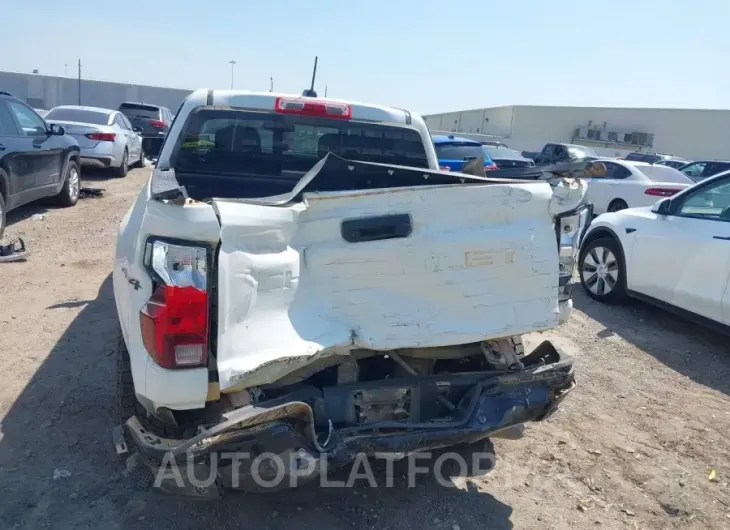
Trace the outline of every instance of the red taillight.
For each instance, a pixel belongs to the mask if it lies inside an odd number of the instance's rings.
[[[93,140],[104,141],[108,141],[113,142],[115,139],[116,133],[108,133],[97,132],[91,133],[86,135],[86,137]]]
[[[289,114],[295,114],[333,118],[346,119],[351,119],[351,107],[347,104],[309,98],[291,98],[277,97],[275,101],[275,111],[280,113]]]
[[[645,190],[645,194],[654,196],[667,197],[672,196],[677,193],[683,190],[680,189],[666,188],[649,188]]]
[[[493,162],[489,165],[485,165],[484,169],[486,170],[484,171],[490,171],[497,170],[498,168],[498,166],[494,163]]]
[[[154,120],[150,120],[150,125],[156,128],[164,128],[165,124],[164,125],[164,121],[160,120],[152,119]]]
[[[157,286],[152,295],[140,312],[140,324],[143,342],[146,350],[156,363],[165,368],[181,368],[205,366],[207,362],[208,338],[208,320],[207,265],[208,254],[205,248],[157,240],[146,245],[145,262]]]
[[[175,368],[205,365],[207,360],[208,330],[208,300],[207,293],[195,287],[179,287],[163,285],[158,287],[140,313],[140,322],[143,342],[146,349],[156,362],[164,368]]]

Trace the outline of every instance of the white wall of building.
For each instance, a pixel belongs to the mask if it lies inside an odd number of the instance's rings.
[[[176,112],[179,106],[190,91],[179,89],[98,81],[81,79],[81,105],[115,109],[124,101],[141,102],[165,106]],[[79,101],[79,81],[75,78],[59,77],[8,72],[0,72],[0,90],[5,91],[27,102],[33,107],[49,109],[59,105],[76,105]]]
[[[654,137],[653,146],[641,150],[667,153],[690,159],[709,158],[730,159],[730,110],[658,109],[645,109],[581,107],[507,106],[426,116],[426,120],[431,130],[438,130],[496,135],[506,137],[505,143],[514,149],[536,151],[549,142],[571,142],[575,128],[588,126],[589,120],[595,125],[607,123],[605,129],[652,133]],[[590,143],[600,153],[610,155],[623,155],[633,148],[602,143]]]

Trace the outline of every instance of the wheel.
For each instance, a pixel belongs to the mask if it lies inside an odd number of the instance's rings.
[[[59,205],[68,207],[73,206],[78,202],[80,191],[80,173],[78,164],[74,161],[69,161],[67,168],[63,186],[60,193],[55,198],[55,200]]]
[[[143,168],[145,165],[144,160],[145,162],[145,154],[144,149],[141,149],[140,156],[139,160],[135,163],[134,167],[139,168]]]
[[[116,344],[117,368],[117,420],[124,425],[131,417],[136,416],[143,426],[158,436],[170,438],[182,438],[185,433],[183,428],[175,425],[168,425],[148,413],[136,396],[131,368],[131,360],[121,330],[119,328]]]
[[[129,157],[128,150],[125,148],[120,166],[118,168],[114,168],[114,172],[116,176],[121,178],[126,177],[128,171],[128,167]]]
[[[628,207],[627,203],[621,199],[614,199],[609,205],[607,211],[610,212],[617,212],[624,209],[627,209]]]
[[[131,417],[139,414],[146,415],[146,412],[137,399],[135,393],[131,369],[131,364],[128,351],[120,329],[118,334],[116,346],[117,362],[117,413],[119,422],[123,424]]]
[[[581,284],[588,296],[600,302],[611,303],[619,302],[626,297],[626,272],[619,244],[614,238],[601,238],[590,242],[581,250],[579,258],[579,268]]]

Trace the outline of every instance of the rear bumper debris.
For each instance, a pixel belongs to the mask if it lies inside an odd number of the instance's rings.
[[[522,360],[524,369],[496,372],[476,382],[447,417],[420,423],[409,421],[375,421],[351,427],[334,428],[330,420],[328,433],[315,432],[315,412],[302,395],[294,394],[273,401],[246,406],[225,414],[222,422],[201,430],[198,435],[185,440],[161,438],[147,431],[134,416],[125,425],[127,438],[137,451],[128,463],[129,475],[136,478],[135,487],[159,493],[200,498],[215,498],[228,488],[261,490],[261,477],[267,490],[293,486],[292,477],[297,477],[298,484],[356,460],[361,455],[399,459],[411,454],[478,442],[488,437],[519,438],[523,423],[547,419],[575,386],[573,360],[546,340]],[[418,378],[391,381],[388,388],[408,385],[416,389]],[[446,374],[442,384],[451,384],[465,374]],[[201,477],[208,477],[210,483],[200,486]],[[171,470],[170,465],[177,466],[177,476]],[[272,456],[281,465],[271,465]],[[272,476],[280,480],[272,484]]]

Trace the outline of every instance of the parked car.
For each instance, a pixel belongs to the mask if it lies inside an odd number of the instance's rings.
[[[684,166],[691,162],[690,161],[677,158],[672,159],[660,160],[654,163],[656,165],[662,165],[674,168],[675,169],[679,169]]]
[[[143,138],[143,148],[146,153],[153,157],[157,156],[164,140],[169,131],[173,118],[173,113],[166,107],[144,103],[130,102],[125,102],[120,105],[118,110],[126,116],[134,127],[140,127]]]
[[[600,156],[592,149],[586,146],[560,143],[547,143],[535,160],[536,165],[550,165],[558,163],[566,163],[579,161],[583,160],[587,161],[600,158]]]
[[[35,112],[42,118],[46,116],[49,111],[45,109],[34,109]]]
[[[720,173],[730,170],[730,161],[720,160],[700,160],[686,164],[679,168],[680,171],[689,177],[694,181],[700,181]]]
[[[450,171],[461,171],[467,161],[483,157],[485,171],[497,170],[497,166],[489,157],[483,148],[481,143],[477,141],[452,135],[446,136],[433,136],[433,140],[440,167]]]
[[[142,146],[141,128],[134,127],[122,113],[109,109],[81,106],[58,106],[50,110],[45,121],[63,126],[67,134],[75,138],[81,150],[81,163],[85,165],[112,169],[117,177],[125,177],[131,164],[140,167],[144,165],[145,153]]]
[[[70,136],[65,134],[63,127],[48,124],[27,104],[5,92],[0,92],[0,240],[4,232],[7,212],[35,200],[46,197],[55,197],[56,202],[63,206],[72,206],[77,203],[80,190],[79,167],[79,148],[76,141]]]
[[[404,454],[463,443],[482,448],[487,436],[519,436],[523,422],[546,419],[574,385],[573,361],[547,342],[525,356],[518,334],[552,328],[567,320],[572,305],[569,288],[580,235],[587,222],[584,184],[579,181],[555,191],[544,181],[515,184],[442,171],[428,130],[421,116],[400,109],[295,95],[198,89],[186,98],[151,176],[120,225],[112,283],[121,331],[118,346],[118,400],[127,443],[116,428],[117,451],[134,450],[126,465],[137,488],[150,488],[161,462],[195,456],[196,474],[222,452],[293,455],[302,463],[326,458],[332,466],[345,464],[362,454]],[[180,465],[181,481],[163,480],[161,491],[203,498],[219,496],[219,487],[254,488],[250,462],[218,468],[214,484],[192,487],[186,469]]]
[[[503,144],[499,146],[489,145],[484,145],[483,148],[489,158],[497,165],[499,169],[526,167],[534,167],[535,165],[534,161],[523,156],[518,152],[508,148]]]
[[[592,298],[601,302],[618,302],[628,297],[637,298],[654,304],[725,332],[730,331],[730,291],[727,287],[730,271],[727,265],[730,261],[730,170],[702,181],[669,198],[659,200],[651,207],[634,208],[602,215],[593,221],[583,240],[579,258],[579,273],[584,290]]]
[[[588,183],[588,193],[596,215],[607,212],[613,212],[632,207],[649,206],[656,202],[657,198],[672,196],[695,183],[684,174],[670,167],[650,164],[641,162],[628,162],[624,160],[606,159],[599,159],[592,162],[605,166],[606,170],[605,176],[586,179]]]
[[[629,152],[623,159],[627,161],[642,162],[650,164],[654,164],[658,162],[663,161],[670,160],[675,158],[674,155],[659,153],[633,152]]]

